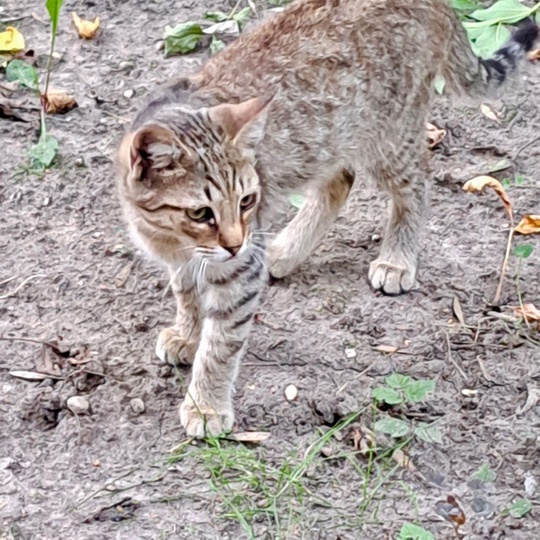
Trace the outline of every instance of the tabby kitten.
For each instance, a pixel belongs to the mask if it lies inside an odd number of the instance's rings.
[[[285,276],[306,259],[335,218],[346,199],[358,172],[373,179],[392,199],[391,213],[380,255],[370,266],[369,277],[372,287],[393,295],[410,290],[414,285],[419,247],[418,238],[426,213],[429,172],[423,129],[429,112],[434,76],[444,75],[448,90],[469,94],[482,93],[502,82],[523,54],[531,48],[539,30],[533,23],[526,23],[494,57],[483,62],[472,53],[462,25],[444,0],[299,0],[209,60],[196,75],[182,79],[153,97],[138,115],[120,148],[120,192],[126,216],[136,242],[168,267],[178,307],[175,325],[160,332],[156,352],[163,361],[193,365],[192,380],[179,414],[189,436],[215,435],[233,428],[232,392],[259,299],[270,272],[275,277]],[[267,232],[277,209],[291,192],[308,194],[302,209],[266,249]]]

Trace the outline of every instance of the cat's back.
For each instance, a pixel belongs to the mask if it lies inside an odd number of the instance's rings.
[[[260,91],[278,81],[286,85],[288,80],[337,75],[341,70],[360,68],[369,71],[391,70],[400,66],[437,62],[443,58],[455,21],[455,16],[445,0],[297,0],[281,13],[262,23],[209,61],[196,78],[204,84],[226,85],[229,94],[238,84],[239,90],[247,84],[254,85]]]

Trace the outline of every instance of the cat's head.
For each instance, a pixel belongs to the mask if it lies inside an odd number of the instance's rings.
[[[224,104],[194,111],[173,107],[126,135],[120,150],[121,192],[129,208],[128,217],[140,237],[154,253],[169,262],[195,257],[216,261],[229,261],[244,250],[251,237],[251,226],[261,201],[261,188],[255,168],[254,148],[263,136],[267,111],[271,100],[255,98],[239,104]]]

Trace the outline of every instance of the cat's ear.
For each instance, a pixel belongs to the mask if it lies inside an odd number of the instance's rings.
[[[212,121],[221,127],[234,144],[239,143],[248,147],[253,147],[263,138],[268,112],[274,96],[260,97],[247,100],[238,104],[222,104],[209,109],[209,115]]]
[[[145,180],[148,172],[151,168],[157,170],[166,168],[170,166],[181,158],[182,152],[179,141],[174,132],[165,126],[158,124],[151,124],[142,127],[125,137],[120,150],[120,158],[122,166],[128,170],[133,179]]]

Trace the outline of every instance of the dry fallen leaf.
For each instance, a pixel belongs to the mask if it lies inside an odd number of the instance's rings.
[[[453,310],[454,314],[459,322],[463,325],[465,326],[465,321],[462,308],[458,298],[454,296],[453,303]]]
[[[537,405],[540,399],[540,388],[536,387],[531,384],[527,384],[527,398],[525,404],[516,408],[516,414],[521,415],[527,412]]]
[[[400,347],[389,345],[380,344],[372,348],[376,351],[385,353],[392,354],[398,351]]]
[[[237,442],[260,443],[266,440],[270,437],[270,432],[237,432],[235,433],[231,433],[226,436],[227,439],[236,441]]]
[[[430,123],[426,123],[426,134],[428,141],[428,146],[430,149],[435,147],[442,141],[446,134],[446,130],[437,128],[436,126]]]
[[[540,49],[536,49],[531,51],[530,51],[527,56],[530,61],[533,61],[540,60]]]
[[[78,106],[78,105],[74,97],[69,95],[64,92],[58,91],[52,91],[47,93],[45,100],[45,109],[48,114],[61,114],[65,113],[74,108]]]
[[[466,522],[466,518],[464,513],[462,509],[456,500],[454,496],[448,495],[446,501],[438,501],[435,506],[435,509],[437,513],[452,524],[457,532],[460,526]]]
[[[24,36],[14,27],[7,27],[5,31],[0,33],[0,52],[15,53],[24,50],[25,46]]]
[[[500,121],[500,115],[491,109],[488,105],[484,104],[481,104],[480,108],[483,115],[487,117],[489,119],[498,122]]]
[[[32,382],[41,381],[48,379],[60,379],[61,377],[56,376],[48,374],[41,373],[28,371],[19,370],[15,370],[8,373],[13,377]]]
[[[533,234],[540,233],[540,215],[525,215],[515,229],[515,232],[525,235],[529,234]]]
[[[405,468],[411,471],[415,471],[417,469],[412,462],[410,457],[402,450],[400,448],[396,448],[392,454],[392,458],[400,467]]]
[[[511,220],[513,219],[513,214],[511,202],[502,184],[496,179],[490,176],[478,176],[466,182],[462,189],[468,193],[482,192],[485,187],[490,187],[499,195]]]
[[[540,310],[536,308],[533,304],[525,304],[522,306],[518,306],[513,308],[515,315],[521,317],[529,322],[538,322],[538,327],[540,331]]]
[[[80,37],[86,39],[90,39],[94,38],[100,25],[100,20],[97,16],[94,21],[90,21],[81,19],[76,12],[72,12],[72,17],[74,24]]]

